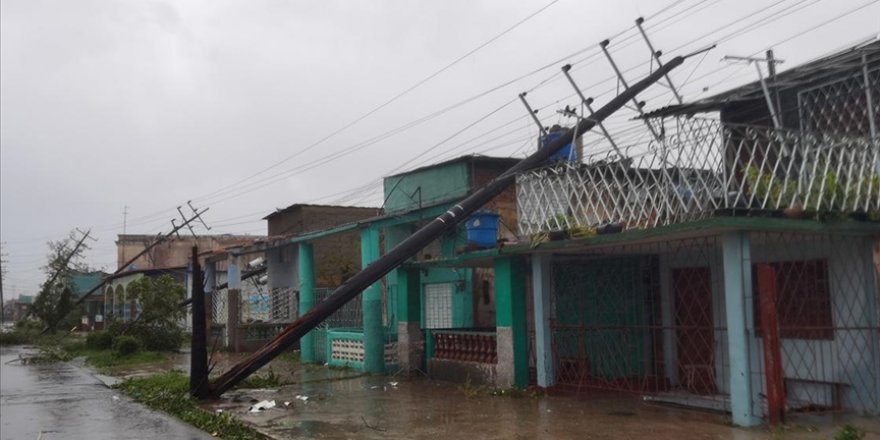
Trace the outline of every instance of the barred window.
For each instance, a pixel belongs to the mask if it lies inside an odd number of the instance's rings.
[[[790,339],[833,339],[832,311],[827,264],[825,259],[767,263],[773,268],[776,275],[777,293],[777,308],[780,337]],[[753,278],[754,318],[756,334],[760,336],[763,332],[757,280],[757,264],[752,267]]]

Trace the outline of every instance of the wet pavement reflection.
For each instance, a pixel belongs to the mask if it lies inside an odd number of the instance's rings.
[[[169,439],[200,440],[213,438],[207,434],[166,415],[152,411],[131,401],[108,387],[85,367],[69,362],[35,365],[25,365],[19,361],[20,356],[34,355],[37,350],[20,347],[0,347],[0,429],[0,440],[39,439],[74,439],[107,440],[124,438],[128,440]]]

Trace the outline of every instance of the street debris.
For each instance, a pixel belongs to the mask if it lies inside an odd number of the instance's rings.
[[[304,402],[307,402],[309,398],[309,397],[305,395],[296,395],[295,398]]]
[[[255,404],[250,407],[249,412],[258,412],[270,409],[276,406],[275,400],[264,400]]]

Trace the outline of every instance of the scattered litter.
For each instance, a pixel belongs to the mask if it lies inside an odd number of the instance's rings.
[[[309,397],[305,395],[296,395],[295,398],[304,402],[307,402],[309,398]]]
[[[376,386],[372,386],[371,389],[378,389],[381,387],[377,385]]]
[[[223,409],[216,409],[215,412],[218,413],[223,413]]]
[[[285,408],[286,407],[290,406],[291,402],[289,401],[285,401],[284,404]]]
[[[393,387],[395,388],[398,387],[399,383],[399,382],[394,381],[396,382],[389,382],[388,384]]]
[[[119,396],[115,395],[113,395],[112,398],[113,401],[117,401],[120,400]]]
[[[258,412],[269,409],[274,408],[276,405],[275,400],[264,400],[257,403],[250,407],[249,412]]]

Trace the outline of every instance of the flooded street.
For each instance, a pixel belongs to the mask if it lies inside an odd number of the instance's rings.
[[[204,405],[206,409],[230,412],[276,439],[428,439],[457,438],[482,439],[708,439],[741,440],[776,439],[832,439],[843,421],[826,419],[800,420],[784,430],[772,431],[765,427],[745,429],[729,426],[729,416],[646,403],[636,397],[617,394],[593,394],[578,396],[509,397],[489,395],[488,389],[479,391],[451,383],[384,376],[355,376],[356,373],[302,365],[294,375],[296,383],[273,390],[239,390],[228,393],[222,401]],[[866,439],[880,439],[880,427],[876,419],[856,417],[846,421],[866,431]],[[254,401],[275,400],[277,407],[259,412],[248,412]]]
[[[435,440],[449,438],[488,439],[650,439],[661,438],[723,440],[833,439],[843,423],[851,423],[866,433],[865,439],[880,439],[880,424],[876,418],[859,417],[798,419],[784,429],[773,430],[763,427],[748,430],[730,426],[728,416],[648,403],[634,396],[607,394],[528,396],[491,395],[490,390],[418,378],[364,375],[357,371],[308,365],[276,359],[263,371],[280,377],[287,385],[265,389],[241,389],[230,391],[221,400],[202,404],[204,410],[231,414],[274,439],[416,439]],[[146,409],[104,385],[101,378],[75,362],[23,366],[18,356],[32,354],[36,350],[3,347],[0,398],[2,409],[0,439],[208,439],[213,437],[168,416]],[[118,372],[123,376],[141,376],[174,369],[185,371],[189,354],[178,354],[160,364],[132,368]],[[221,370],[240,356],[223,354],[216,357]],[[250,409],[260,401],[274,401],[276,407],[251,413]]]
[[[18,361],[19,356],[34,354],[37,350],[18,347],[0,347],[0,440],[45,439],[74,439],[107,440],[124,438],[128,440],[175,439],[195,440],[208,439],[212,437],[169,416],[152,411],[131,401],[126,397],[109,388],[86,368],[69,362],[40,365],[24,365]]]

